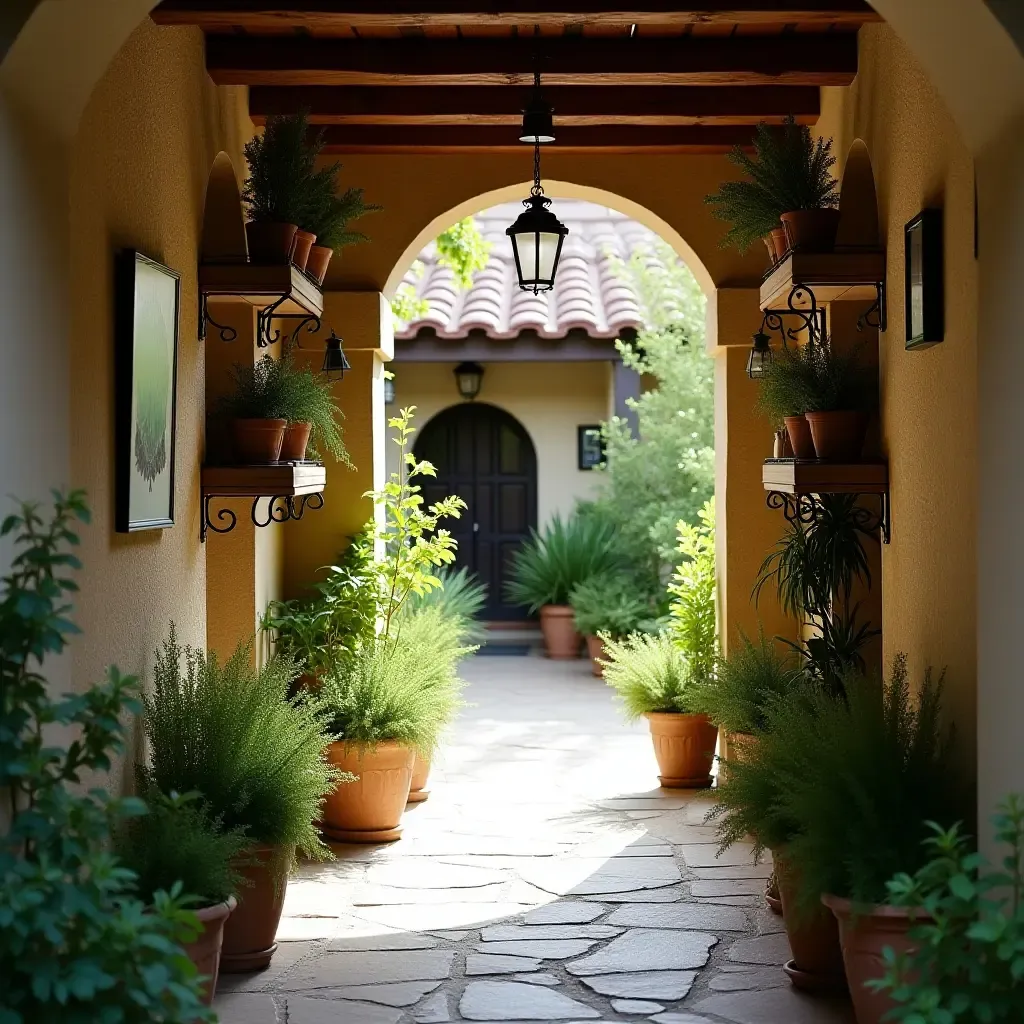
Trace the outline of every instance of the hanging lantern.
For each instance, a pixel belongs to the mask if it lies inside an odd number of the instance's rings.
[[[395,383],[393,376],[386,376],[383,383],[383,388],[384,402],[386,406],[390,406],[394,404],[396,398]]]
[[[524,143],[535,144],[544,144],[553,142],[555,138],[553,124],[553,111],[542,91],[539,70],[534,70],[534,88],[525,110],[519,140]]]
[[[462,362],[454,370],[457,387],[460,394],[464,399],[471,400],[475,399],[480,392],[484,373],[484,369],[480,364],[473,362]]]
[[[770,344],[770,337],[760,329],[753,337],[753,344],[748,359],[746,369],[748,377],[752,379],[758,379],[767,375],[769,369],[773,362],[773,355]]]
[[[341,380],[345,372],[351,368],[342,348],[342,339],[338,338],[332,328],[331,336],[327,339],[325,355],[321,370],[330,380]]]

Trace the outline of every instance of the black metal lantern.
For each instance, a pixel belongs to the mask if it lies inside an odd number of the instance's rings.
[[[459,393],[464,399],[471,400],[475,399],[480,392],[484,373],[484,369],[480,364],[473,362],[464,362],[455,367],[454,373]]]
[[[321,370],[330,380],[341,380],[345,372],[351,368],[342,348],[342,339],[338,338],[332,328],[331,336],[327,339],[325,355]]]
[[[394,376],[389,375],[384,377],[383,388],[384,401],[386,406],[390,406],[394,404],[396,396]]]
[[[748,358],[746,370],[748,376],[752,379],[758,379],[766,376],[773,361],[773,355],[770,343],[770,337],[760,329],[753,337],[753,344]]]
[[[555,141],[553,122],[553,110],[542,91],[539,70],[535,70],[533,90],[525,110],[519,140],[524,143],[535,144],[545,144]]]

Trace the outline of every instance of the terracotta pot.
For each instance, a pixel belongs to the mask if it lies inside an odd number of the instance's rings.
[[[397,840],[401,835],[400,820],[409,797],[415,755],[413,749],[393,741],[385,741],[372,748],[354,744],[334,743],[329,746],[328,755],[331,763],[341,770],[359,776],[355,782],[341,784],[325,799],[321,829],[328,837],[339,841],[376,843]]]
[[[660,769],[659,779],[662,787],[701,789],[711,786],[711,773],[718,732],[707,715],[657,712],[647,713],[656,758]]]
[[[792,449],[794,457],[798,459],[815,459],[815,450],[809,423],[805,415],[798,416],[786,416],[784,420]]]
[[[236,458],[243,464],[262,465],[279,461],[287,422],[283,419],[234,419],[232,423],[232,427]]]
[[[837,918],[846,974],[858,1024],[880,1024],[896,1005],[887,993],[877,993],[866,987],[866,982],[880,978],[886,973],[883,952],[887,946],[897,954],[910,954],[915,948],[907,933],[916,923],[931,920],[924,912],[884,905],[869,910],[859,907],[855,909],[848,899],[827,894],[822,896],[822,901]]]
[[[425,758],[415,753],[408,803],[415,803],[422,802],[429,798],[429,792],[426,788],[432,765],[430,758]]]
[[[219,970],[223,973],[242,973],[262,970],[268,966],[277,948],[275,938],[283,908],[288,881],[281,850],[268,846],[260,846],[250,849],[235,870],[251,884],[242,886],[237,896],[238,905],[225,923]]]
[[[280,461],[303,461],[306,455],[312,424],[307,422],[287,424],[284,432],[280,455]]]
[[[258,222],[250,221],[245,225],[250,263],[255,264],[288,264],[292,257],[297,229],[296,224],[269,222]]]
[[[569,605],[544,605],[540,610],[540,621],[545,643],[546,656],[553,659],[573,659],[578,657],[582,639],[575,626],[575,618],[573,610]]]
[[[316,239],[316,235],[299,228],[295,234],[295,239],[291,259],[292,263],[300,270],[305,271],[312,246]]]
[[[798,911],[797,907],[801,894],[799,874],[787,863],[784,855],[775,850],[773,857],[775,874],[786,932],[793,955],[783,968],[795,988],[809,992],[840,992],[846,990],[846,979],[837,923],[834,915],[818,902],[813,910]]]
[[[770,231],[773,239],[775,248],[777,261],[784,259],[788,252],[790,247],[786,229],[781,226]]]
[[[834,250],[840,215],[837,209],[818,209],[816,210],[801,210],[782,213],[780,218],[784,226],[790,249],[815,253],[828,253]]]
[[[313,278],[318,284],[322,285],[334,250],[325,246],[312,245],[306,265],[306,273]]]
[[[774,266],[778,261],[778,257],[776,249],[775,240],[771,233],[763,236],[763,241],[768,252],[771,265]]]
[[[823,460],[839,462],[855,462],[859,460],[863,450],[868,424],[868,413],[849,409],[849,411],[809,412],[805,414],[813,441],[816,457]]]
[[[211,1005],[215,994],[221,952],[226,921],[237,906],[237,900],[233,895],[225,902],[195,911],[204,929],[195,941],[184,945],[184,950],[195,965],[200,975],[205,976],[208,980],[203,983],[203,1000],[206,1005]]]
[[[593,635],[587,635],[585,638],[588,656],[590,657],[592,674],[596,677],[603,678],[603,668],[599,660],[606,658],[606,650],[604,642],[598,637]]]
[[[766,903],[773,914],[782,916],[782,907],[777,878],[773,871],[772,875],[769,879],[765,889],[765,899]]]

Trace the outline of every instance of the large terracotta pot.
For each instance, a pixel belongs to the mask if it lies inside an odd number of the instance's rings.
[[[777,261],[781,261],[786,255],[790,247],[786,230],[781,224],[778,228],[772,229],[771,234],[774,244]]]
[[[606,658],[606,650],[604,642],[598,637],[593,635],[588,635],[585,637],[588,655],[591,661],[591,667],[592,673],[595,677],[602,678],[604,674],[601,660]]]
[[[426,787],[431,769],[431,759],[415,753],[408,803],[415,803],[422,802],[428,799],[429,793]]]
[[[838,462],[855,462],[859,460],[863,450],[868,424],[868,415],[865,411],[851,410],[821,412],[808,412],[804,415],[808,423],[813,442],[816,458]]]
[[[656,758],[660,769],[659,779],[662,786],[668,788],[708,788],[711,784],[711,772],[718,731],[707,715],[657,712],[647,713]]]
[[[279,461],[287,422],[283,419],[233,419],[232,428],[236,458],[243,464],[262,465]]]
[[[393,741],[385,741],[371,748],[355,744],[333,743],[328,747],[328,758],[335,767],[358,777],[355,782],[340,784],[325,800],[322,819],[322,830],[328,837],[339,841],[375,843],[397,840],[401,835],[400,820],[409,797],[415,755],[413,749]]]
[[[775,875],[781,902],[783,919],[793,956],[783,967],[794,987],[807,992],[837,992],[846,990],[846,979],[836,917],[818,902],[812,910],[797,910],[801,894],[799,874],[787,862],[783,853],[777,851],[773,854]]]
[[[897,1004],[885,993],[878,993],[866,987],[866,982],[881,978],[886,972],[883,952],[888,946],[897,954],[910,954],[915,948],[907,932],[916,924],[930,919],[924,912],[884,905],[869,910],[852,904],[848,899],[828,894],[822,896],[822,901],[837,918],[846,974],[858,1024],[880,1024]]]
[[[773,872],[766,885],[765,890],[765,900],[767,905],[773,914],[781,916],[783,912],[781,899],[777,877]]]
[[[769,255],[770,263],[773,267],[778,261],[778,257],[774,238],[771,233],[764,235],[762,240],[763,240]]]
[[[540,608],[540,619],[547,657],[554,659],[574,659],[578,657],[582,638],[575,626],[575,618],[573,610],[569,605],[549,605]]]
[[[257,222],[249,221],[245,226],[250,263],[256,264],[281,264],[286,265],[291,261],[297,229],[296,224],[269,222]]]
[[[798,416],[786,416],[784,420],[792,449],[794,457],[798,459],[815,459],[815,450],[809,423],[805,415]]]
[[[277,947],[275,939],[283,908],[288,881],[285,861],[278,848],[267,846],[257,846],[248,851],[235,870],[250,884],[241,886],[237,896],[238,905],[228,918],[224,928],[219,970],[223,973],[246,973],[264,969],[269,965]]]
[[[306,273],[314,279],[318,284],[322,285],[333,253],[333,249],[325,246],[312,245],[306,265]]]
[[[287,424],[283,437],[283,441],[280,452],[280,461],[303,461],[306,456],[306,451],[311,431],[312,424],[307,422]]]
[[[294,265],[300,270],[305,271],[312,246],[316,239],[316,235],[301,229],[298,229],[295,234],[295,239],[291,258]]]
[[[215,994],[225,925],[229,916],[237,906],[237,900],[233,895],[225,902],[199,909],[196,913],[203,927],[202,931],[195,941],[185,944],[183,948],[198,970],[199,974],[208,978],[203,984],[203,1000],[206,1005],[211,1005]]]
[[[839,223],[839,211],[834,209],[819,209],[783,212],[780,218],[785,229],[790,249],[815,253],[831,253],[834,249]]]

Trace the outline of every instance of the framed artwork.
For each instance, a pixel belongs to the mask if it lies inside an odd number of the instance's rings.
[[[131,249],[118,253],[115,286],[115,525],[120,533],[172,527],[174,523],[174,480],[176,409],[176,386],[180,274]]]
[[[578,427],[578,470],[591,470],[605,462],[605,445],[601,425],[584,425]]]
[[[905,226],[905,303],[906,349],[929,347],[944,340],[944,299],[943,214],[941,209],[926,209]]]

